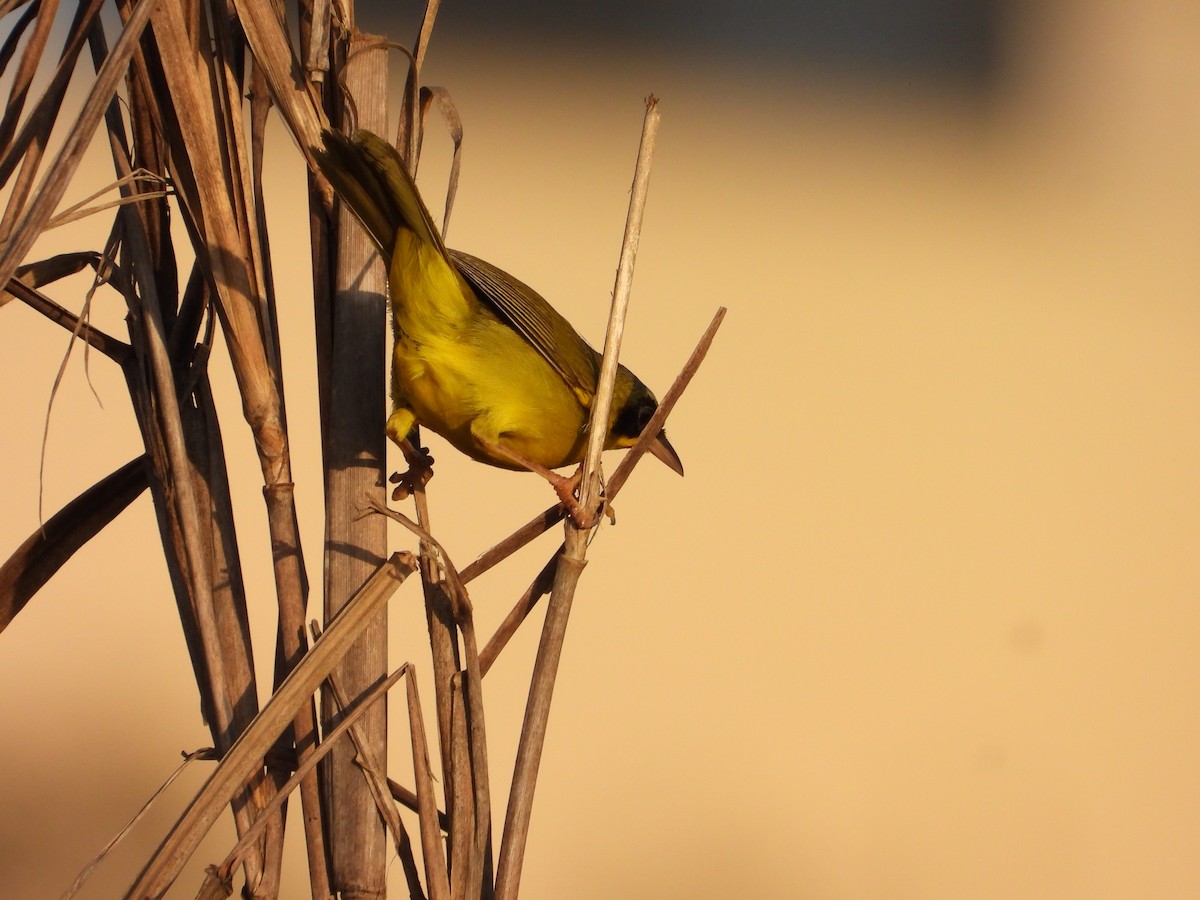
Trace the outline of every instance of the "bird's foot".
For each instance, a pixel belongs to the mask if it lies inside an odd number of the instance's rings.
[[[604,496],[602,487],[599,505],[592,511],[585,509],[576,494],[582,478],[582,466],[570,477],[547,471],[544,475],[551,484],[572,521],[579,529],[588,530],[594,528],[602,516],[607,518],[611,524],[616,525],[615,510]]]
[[[409,465],[409,469],[403,473],[397,472],[390,475],[389,482],[396,485],[392,494],[393,502],[401,501],[424,487],[433,475],[432,465],[434,461],[427,448],[415,447],[405,438],[399,445]]]
[[[552,486],[572,521],[577,527],[583,530],[589,530],[596,526],[599,519],[599,511],[587,511],[575,495],[582,478],[582,467],[569,477],[548,470],[542,473]],[[603,504],[601,510],[606,508]]]

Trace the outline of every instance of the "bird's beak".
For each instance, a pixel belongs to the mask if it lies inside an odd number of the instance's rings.
[[[649,452],[682,477],[685,472],[682,463],[677,453],[668,441],[664,430],[659,433],[655,440],[651,442],[648,448]]]

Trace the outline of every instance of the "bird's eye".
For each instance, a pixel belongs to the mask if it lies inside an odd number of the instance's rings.
[[[651,406],[643,406],[639,408],[637,418],[637,430],[639,434],[646,426],[656,411],[656,408]]]

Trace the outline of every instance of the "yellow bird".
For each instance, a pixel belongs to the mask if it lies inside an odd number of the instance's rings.
[[[469,254],[447,249],[398,153],[387,141],[368,131],[358,131],[352,138],[326,130],[323,148],[312,148],[321,171],[366,228],[388,263],[388,286],[393,320],[392,411],[386,426],[387,435],[403,449],[411,465],[420,461],[406,439],[415,423],[431,429],[469,457],[495,466],[536,471],[549,479],[578,522],[579,514],[571,494],[574,483],[548,470],[581,462],[587,447],[586,429],[602,358],[544,298],[511,275]],[[618,372],[604,447],[608,449],[631,447],[657,408],[655,395],[622,364]],[[662,431],[650,446],[650,452],[682,476],[680,458]]]

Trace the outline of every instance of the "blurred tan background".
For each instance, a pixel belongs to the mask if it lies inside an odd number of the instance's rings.
[[[1016,4],[991,24],[995,56],[983,78],[789,60],[778,52],[736,57],[694,44],[662,54],[651,43],[566,44],[533,30],[500,41],[438,25],[426,77],[451,89],[467,128],[464,169],[449,240],[531,282],[597,343],[603,330],[646,93],[659,95],[664,115],[623,358],[661,394],[720,304],[730,313],[706,364],[669,423],[688,477],[646,463],[617,502],[618,525],[601,529],[575,605],[534,812],[524,898],[1188,898],[1200,882],[1200,726],[1200,412],[1200,6],[1160,2]],[[0,638],[0,864],[6,897],[53,897],[206,735],[157,542],[146,496],[63,570]],[[276,130],[270,186],[292,439],[310,578],[320,584],[321,496],[302,174],[296,153]],[[7,554],[38,525],[39,455],[47,402],[67,336],[15,303],[0,311],[0,376],[3,380],[0,552]],[[49,420],[44,485],[47,515],[140,449],[119,372],[75,350]],[[436,530],[460,566],[550,501],[540,481],[471,464],[432,439],[439,472],[431,488]],[[258,473],[225,364],[216,360],[227,445],[233,458],[261,672],[268,671],[274,620]],[[486,680],[494,784],[507,786],[537,629],[527,628]],[[173,787],[83,893],[106,898],[123,889],[205,774],[199,765]],[[472,588],[483,631],[489,632],[558,540],[552,535]],[[426,661],[416,585],[392,600],[393,662]],[[174,892],[193,897],[203,865],[223,858],[232,827],[222,822]],[[420,182],[439,208],[448,142],[431,135]],[[38,248],[99,246],[98,225],[84,222]],[[95,169],[66,195],[73,202],[109,179],[98,151]],[[122,310],[101,294],[95,320],[120,335]],[[306,892],[301,857],[293,855],[290,897]],[[405,742],[398,730],[391,764],[406,781]],[[55,295],[77,310],[86,282]]]

